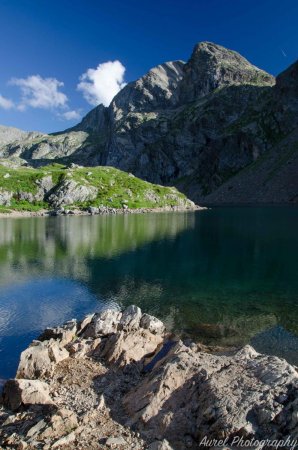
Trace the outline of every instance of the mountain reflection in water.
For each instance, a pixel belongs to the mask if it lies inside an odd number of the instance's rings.
[[[261,336],[256,345],[260,351],[281,354],[293,362],[297,341],[292,339],[289,354],[285,345],[278,345],[281,338],[266,331],[280,327],[292,336],[298,336],[298,283],[297,238],[298,208],[278,207],[225,208],[221,207],[194,213],[170,213],[111,216],[10,219],[0,219],[0,379],[13,374],[20,351],[44,328],[107,306],[121,307],[133,303],[164,320],[168,327],[209,344],[229,346],[242,345]]]

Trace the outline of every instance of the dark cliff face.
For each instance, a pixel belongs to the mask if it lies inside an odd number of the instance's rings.
[[[161,64],[136,81],[128,84],[116,95],[108,108],[100,105],[95,108],[74,128],[52,136],[43,136],[42,142],[36,142],[27,141],[4,147],[2,155],[26,157],[31,164],[37,164],[42,157],[43,161],[54,158],[64,161],[72,161],[87,165],[110,165],[132,173],[149,181],[164,184],[176,184],[196,201],[216,202],[249,201],[253,196],[243,180],[241,195],[234,197],[238,187],[225,188],[226,184],[248,168],[257,174],[258,163],[274,151],[278,155],[283,152],[283,161],[274,159],[275,169],[266,166],[269,172],[279,173],[279,168],[288,162],[285,150],[289,144],[293,149],[291,155],[295,153],[295,137],[291,138],[287,145],[285,139],[294,132],[298,122],[298,63],[294,64],[276,78],[276,86],[274,77],[252,65],[238,53],[209,42],[203,42],[196,45],[188,62],[177,61]],[[292,201],[294,191],[298,189],[294,182],[292,190],[284,195],[281,201]],[[277,192],[274,198],[266,197],[266,201],[280,201]],[[254,197],[254,201],[262,201],[263,197]],[[274,175],[270,179],[274,185]]]
[[[298,61],[297,61],[279,75],[276,79],[276,89],[279,94],[287,96],[291,95],[296,102],[298,102]]]

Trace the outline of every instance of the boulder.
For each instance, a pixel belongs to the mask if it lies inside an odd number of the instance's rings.
[[[43,332],[38,338],[39,341],[43,341],[52,339],[57,340],[60,342],[61,346],[64,346],[72,341],[76,335],[78,327],[77,325],[77,321],[76,320],[72,320],[65,323],[65,324],[60,327],[50,328],[46,328]]]
[[[91,337],[94,338],[103,335],[107,335],[116,332],[118,328],[119,322],[121,318],[122,314],[119,310],[107,309],[94,315],[90,323],[86,328],[82,335],[85,338]]]
[[[298,395],[298,372],[284,360],[276,357],[260,355],[248,346],[236,354],[229,356],[194,351],[181,342],[170,350],[166,356],[155,363],[148,376],[144,377],[139,386],[131,391],[124,399],[124,405],[134,424],[141,424],[142,429],[153,438],[158,439],[162,436],[172,443],[180,441],[191,435],[198,442],[206,436],[211,439],[218,439],[238,435],[250,437],[274,439],[279,436],[294,435],[298,433],[292,420],[292,410],[297,411]]]
[[[5,406],[14,411],[18,409],[22,405],[28,406],[29,405],[37,405],[54,404],[49,394],[49,387],[47,383],[38,380],[15,379],[7,381],[4,387],[3,394],[3,402]]]
[[[94,338],[80,339],[80,338],[73,342],[68,345],[67,344],[67,349],[69,352],[70,356],[74,357],[75,358],[82,358],[86,356],[90,356],[98,347],[101,342],[101,338]]]
[[[47,199],[50,205],[56,208],[65,205],[70,205],[79,202],[83,202],[95,199],[97,195],[98,191],[94,186],[80,184],[73,180],[69,179],[65,179],[51,192]]]
[[[54,185],[51,174],[36,181],[37,186],[39,187],[43,194],[45,194],[51,190],[54,186]]]
[[[131,305],[125,309],[123,313],[119,324],[119,328],[124,330],[127,331],[137,330],[139,328],[142,315],[141,309],[135,305]]]
[[[152,333],[155,334],[161,334],[165,331],[165,327],[162,321],[151,315],[147,314],[143,314],[141,318],[140,325],[142,328],[147,329]]]
[[[35,341],[25,350],[21,354],[19,366],[18,366],[16,378],[36,379],[51,376],[56,364],[69,356],[69,354],[67,350],[61,346],[59,342],[51,338],[49,341]]]
[[[139,329],[132,332],[121,331],[110,336],[104,344],[100,356],[104,358],[108,363],[123,366],[131,363],[132,362],[139,362],[146,356],[155,352],[158,347],[161,343],[163,339],[160,335],[156,335],[144,329]]]

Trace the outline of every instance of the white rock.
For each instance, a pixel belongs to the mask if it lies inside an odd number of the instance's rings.
[[[142,313],[140,308],[134,305],[131,305],[125,309],[122,315],[120,322],[120,328],[126,331],[129,331],[138,329],[140,325],[140,321],[142,316]]]
[[[83,333],[83,337],[87,338],[88,337],[96,337],[113,333],[117,331],[118,325],[122,315],[121,311],[111,309],[107,309],[98,314],[94,316],[91,322],[86,328],[86,329]]]

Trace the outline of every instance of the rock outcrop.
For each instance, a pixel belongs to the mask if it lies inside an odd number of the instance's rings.
[[[196,45],[188,62],[178,61],[164,63],[152,69],[140,79],[128,84],[115,96],[109,107],[99,105],[86,115],[80,124],[63,132],[50,135],[25,135],[15,142],[0,141],[0,157],[24,161],[34,166],[57,160],[65,163],[71,161],[86,165],[108,165],[116,167],[149,181],[162,184],[175,184],[195,202],[296,202],[298,186],[293,174],[297,171],[297,116],[297,92],[298,80],[297,63],[278,76],[275,83],[274,77],[254,66],[236,52],[209,42],[202,42]],[[257,184],[258,188],[252,191],[251,184]]]
[[[5,190],[1,188],[0,189],[0,205],[5,206],[10,206],[10,203],[13,196],[13,192]]]
[[[258,354],[252,347],[247,346],[237,351],[213,351],[191,341],[183,342],[166,331],[161,321],[147,314],[143,314],[138,306],[130,306],[125,311],[107,310],[87,317],[81,322],[71,321],[60,327],[47,329],[21,356],[18,376],[30,375],[31,379],[17,378],[6,382],[3,393],[3,406],[0,412],[0,437],[3,448],[53,448],[74,449],[78,448],[157,449],[173,449],[198,448],[203,438],[224,440],[227,446],[237,437],[247,440],[298,440],[298,370],[280,358]],[[46,355],[57,354],[57,348],[62,349],[66,357],[47,358],[47,371],[39,363]]]
[[[54,189],[48,197],[49,204],[53,207],[59,207],[63,205],[70,205],[74,204],[78,202],[85,202],[89,200],[93,200],[97,197],[98,191],[95,186],[88,186],[80,184],[73,180],[69,180],[65,179]]]

